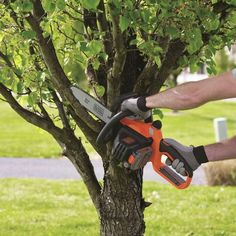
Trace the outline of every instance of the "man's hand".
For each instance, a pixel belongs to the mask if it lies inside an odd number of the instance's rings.
[[[192,170],[193,171],[197,169],[200,165],[200,164],[194,154],[194,147],[190,146],[185,146],[181,144],[173,139],[166,138],[164,141],[174,148],[183,158]],[[186,163],[184,163],[178,159],[176,159],[172,162],[170,159],[166,159],[166,164],[173,167],[176,171],[177,172],[184,176],[186,176],[186,173],[184,165]]]
[[[146,107],[146,102],[145,97],[140,97],[136,98],[130,98],[122,102],[121,106],[121,110],[123,111],[128,110],[132,111],[132,112],[140,117],[145,120],[145,119],[149,118],[152,114],[150,109]]]

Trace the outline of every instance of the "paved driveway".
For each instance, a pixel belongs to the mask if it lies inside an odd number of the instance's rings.
[[[80,175],[79,175],[72,164],[67,158],[51,159],[27,158],[0,158],[0,178],[34,178],[57,179],[81,179]],[[154,172],[150,163],[144,168],[144,180],[156,181],[161,182],[166,182],[161,177]],[[199,168],[194,174],[192,184],[197,185],[206,185],[206,182],[204,172],[202,168]],[[102,165],[101,160],[97,159],[92,161],[94,166],[95,172],[99,180],[103,178],[103,169]]]

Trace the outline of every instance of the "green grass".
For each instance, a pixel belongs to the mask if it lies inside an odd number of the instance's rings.
[[[30,156],[39,157],[46,157],[59,156],[60,152],[60,148],[54,139],[44,131],[26,122],[17,114],[11,109],[7,103],[0,102],[0,139],[1,140],[0,145],[0,156],[7,157],[32,157]]]
[[[28,123],[10,108],[8,104],[4,102],[0,102],[0,157],[47,157],[56,157],[61,156],[61,149],[57,143],[52,137],[52,136],[43,130],[35,126]],[[88,152],[94,151],[90,145],[86,144]],[[81,136],[81,133],[78,134]]]
[[[181,111],[176,114],[169,110],[164,110],[163,129],[162,127],[164,137],[170,137],[176,139],[184,144],[189,145],[197,145],[206,144],[210,143],[215,142],[215,137],[213,125],[213,119],[219,117],[223,117],[227,118],[228,132],[228,137],[232,136],[236,134],[236,102],[212,102],[202,106],[198,108],[189,110]]]
[[[54,235],[63,236],[74,235],[83,236],[94,236],[99,235],[99,224],[95,210],[84,186],[82,182],[78,181],[27,180],[17,179],[2,179],[0,183],[0,235],[9,236],[29,236],[27,235],[42,236]],[[192,186],[185,190],[177,190],[170,186],[149,182],[144,182],[144,192],[145,198],[153,203],[145,212],[145,219],[147,228],[145,235],[150,236],[184,236],[231,236],[236,235],[236,202],[235,193],[236,189],[232,187],[202,187]]]
[[[223,116],[228,119],[228,132],[230,136],[236,133],[236,118],[235,114],[236,108],[236,103],[230,102],[213,102],[215,103],[210,103],[199,108],[180,112],[175,115],[169,110],[164,110],[165,116],[163,120],[163,136],[174,138],[185,144],[199,145],[214,142],[214,132],[212,122],[213,118]],[[0,102],[0,138],[1,142],[0,149],[0,156],[9,157],[51,157],[60,156],[61,151],[58,145],[50,135],[42,130],[26,122],[9,108],[8,104]],[[86,147],[90,153],[94,151],[87,143]]]

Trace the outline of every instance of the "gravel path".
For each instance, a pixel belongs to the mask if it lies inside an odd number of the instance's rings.
[[[81,179],[81,178],[70,161],[66,158],[52,159],[27,158],[0,158],[0,178],[34,178],[57,179]],[[144,168],[144,180],[156,181],[161,182],[166,182],[159,175],[154,172],[152,168],[150,163]],[[206,181],[203,169],[199,168],[194,174],[192,184],[197,185],[206,185]],[[95,172],[99,180],[103,178],[103,170],[101,160],[97,159],[92,161],[94,166]]]

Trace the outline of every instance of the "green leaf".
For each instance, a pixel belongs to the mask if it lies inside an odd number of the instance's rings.
[[[189,61],[189,65],[191,73],[193,73],[197,72],[197,71],[199,68],[198,61],[199,63],[199,57],[195,55],[191,57]]]
[[[226,2],[235,6],[236,6],[236,0],[227,0]]]
[[[87,9],[92,9],[96,10],[98,5],[100,1],[101,0],[81,0],[81,4]]]
[[[177,28],[173,26],[169,26],[167,27],[166,27],[165,31],[167,31],[165,32],[173,38],[177,38],[179,36],[179,32]]]
[[[24,88],[24,84],[22,80],[20,80],[17,84],[17,91],[18,93],[22,93]]]
[[[160,119],[163,119],[164,115],[162,111],[160,109],[156,108],[152,109],[153,116],[154,115],[158,115]]]
[[[95,89],[98,96],[101,97],[105,94],[105,88],[103,86],[99,85],[98,85],[94,87],[96,88]]]
[[[211,76],[212,72],[211,68],[207,67],[206,69],[208,74],[210,74]]]
[[[33,3],[29,0],[16,0],[14,1],[10,1],[12,2],[11,5],[11,6],[16,13],[19,13],[20,11],[23,12],[29,12],[33,10]]]
[[[80,49],[80,51],[84,52],[88,50],[87,47],[87,42],[83,41],[79,41],[76,45],[76,47]]]
[[[201,30],[198,28],[193,29],[191,32],[189,32],[188,40],[189,44],[187,47],[188,52],[191,54],[192,54],[199,50],[202,45],[203,45],[202,36]]]
[[[45,3],[44,8],[47,13],[51,14],[55,11],[56,7],[56,4],[54,2],[50,1],[45,1]]]
[[[102,41],[96,40],[92,40],[88,45],[88,49],[95,55],[99,53],[103,48],[103,44]]]
[[[130,41],[129,45],[137,45],[138,44],[138,40],[136,39],[134,39]]]
[[[100,61],[96,58],[95,58],[92,63],[93,67],[94,70],[98,70],[100,65]]]
[[[193,73],[197,72],[199,68],[200,67],[196,64],[190,64],[190,72]]]
[[[42,28],[44,32],[43,33],[43,37],[46,38],[50,36],[51,32],[51,21],[48,20],[48,18],[44,18],[42,22],[41,21],[40,25]]]
[[[220,23],[218,18],[214,17],[215,18],[210,18],[206,19],[203,21],[202,22],[202,23],[204,27],[207,31],[212,31],[217,29]]]
[[[28,12],[32,10],[33,10],[33,3],[30,1],[23,1],[22,6],[22,11],[27,12]]]
[[[0,81],[2,84],[5,80],[4,76],[1,70],[0,71]]]
[[[149,9],[145,8],[141,11],[141,15],[144,21],[144,22],[148,22],[150,17],[151,17],[151,13]]]
[[[126,18],[128,17],[122,16],[120,18],[119,25],[122,32],[126,30],[129,26],[130,24],[130,19]]]
[[[32,39],[36,37],[36,33],[32,30],[28,30],[21,32],[21,34],[24,39]]]
[[[3,22],[1,20],[0,23],[0,31],[2,28],[3,30],[5,26]]]
[[[158,67],[159,69],[161,65],[161,61],[159,56],[158,56],[156,57],[155,58],[155,62]]]
[[[4,85],[11,86],[11,84],[13,81],[13,74],[12,70],[8,67],[4,67],[0,69],[1,82],[3,82],[6,84]]]
[[[33,107],[38,101],[37,93],[35,92],[31,92],[28,96],[27,101],[29,106]]]
[[[111,2],[114,4],[117,9],[121,9],[122,6],[122,2],[119,0],[112,0]]]
[[[184,67],[188,65],[188,57],[187,59],[186,55],[182,56],[184,57],[180,57],[178,63],[180,67]]]
[[[43,34],[42,34],[44,38],[48,38],[50,35],[50,33],[48,32],[43,32]]]
[[[228,22],[229,24],[232,28],[235,27],[236,27],[236,11],[235,11],[231,12],[231,13],[228,18]]]
[[[66,6],[65,0],[57,0],[56,3],[56,7],[61,10],[64,10]]]
[[[22,75],[22,71],[20,69],[13,67],[12,66],[12,70],[16,75],[21,76]]]

